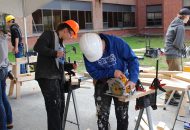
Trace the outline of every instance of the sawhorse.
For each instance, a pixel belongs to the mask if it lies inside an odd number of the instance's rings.
[[[143,115],[144,109],[146,109],[146,113],[148,121],[149,129],[149,130],[153,130],[153,125],[151,116],[150,107],[151,106],[144,108],[140,110],[136,124],[135,129],[135,130],[139,130],[140,123]]]
[[[69,81],[66,81],[65,87],[67,87],[67,90],[64,91],[69,94],[67,94],[66,104],[63,116],[62,129],[62,130],[66,130],[65,129],[66,122],[69,122],[73,124],[77,125],[78,129],[79,130],[80,130],[79,117],[78,107],[76,99],[75,91],[73,90],[80,88],[80,85],[81,79],[76,79],[78,80],[74,82],[73,80],[72,82],[71,76],[70,74],[69,79]],[[71,96],[72,96],[72,100],[73,102],[74,108],[76,119],[76,123],[71,121],[68,121],[67,118],[68,111],[70,103]]]
[[[62,130],[66,130],[65,129],[66,122],[69,122],[73,124],[77,125],[78,129],[79,130],[80,130],[79,117],[78,107],[76,99],[76,96],[74,90],[69,90],[67,97],[65,109],[63,117]],[[68,121],[67,118],[68,110],[70,102],[70,101],[71,95],[72,97],[74,108],[76,119],[76,123],[71,121]]]

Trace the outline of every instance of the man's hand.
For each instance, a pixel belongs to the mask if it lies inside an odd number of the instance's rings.
[[[120,79],[126,76],[119,70],[115,70],[114,75],[115,78],[120,78]]]
[[[130,81],[128,81],[126,85],[126,87],[130,86],[131,89],[134,89],[136,84],[134,82]]]
[[[18,48],[16,47],[14,48],[13,49],[13,53],[16,54],[19,52]]]
[[[64,52],[62,51],[57,51],[57,58],[64,57]]]

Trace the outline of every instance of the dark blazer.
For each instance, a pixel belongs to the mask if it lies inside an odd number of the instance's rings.
[[[60,79],[64,78],[64,73],[62,72],[73,69],[73,65],[70,63],[64,63],[64,66],[61,67],[63,71],[59,71],[61,70],[57,67],[55,59],[57,54],[57,53],[55,50],[55,39],[54,32],[52,31],[46,31],[40,36],[36,43],[34,47],[34,51],[38,52],[37,64],[36,66],[35,75],[35,79],[39,79],[43,78],[48,79]]]

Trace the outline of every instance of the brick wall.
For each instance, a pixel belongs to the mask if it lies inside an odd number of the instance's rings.
[[[153,33],[157,34],[156,33],[160,34],[163,33],[163,29],[159,28],[146,28],[146,20],[147,22],[146,17],[147,19],[146,12],[146,6],[149,5],[153,5],[162,4],[162,0],[136,0],[136,5],[137,3],[136,8],[137,11],[136,16],[136,21],[137,25],[136,23],[138,29],[138,33],[141,34],[145,32]]]
[[[134,28],[135,29],[130,29],[116,30],[101,31],[97,32],[99,33],[103,33],[113,35],[120,36],[124,36],[133,35],[137,34],[137,30]],[[32,36],[34,37],[29,37],[28,39],[28,43],[29,49],[32,49],[38,38],[38,36]],[[80,37],[83,33],[79,33],[78,38],[76,39],[65,41],[66,44],[70,44],[75,43],[79,41]],[[12,51],[12,46],[10,42],[10,38],[9,40],[9,51]]]
[[[164,29],[164,34],[165,36],[168,27],[171,22],[177,15],[179,11],[183,6],[183,1],[181,0],[163,0],[163,15],[164,13],[163,17]],[[171,4],[172,3],[174,4]]]

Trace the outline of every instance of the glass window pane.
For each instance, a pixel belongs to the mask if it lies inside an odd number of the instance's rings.
[[[103,22],[108,22],[108,13],[107,12],[103,12]]]
[[[70,11],[71,15],[71,19],[77,21],[78,23],[78,18],[77,11]]]
[[[112,12],[108,12],[108,27],[113,27],[113,17]]]
[[[92,12],[90,11],[86,11],[86,23],[92,23]]]
[[[118,19],[117,12],[113,12],[113,19],[114,27],[118,27]]]
[[[79,25],[80,29],[85,29],[85,12],[83,11],[78,11],[79,21]]]
[[[130,26],[130,22],[131,18],[130,17],[130,13],[125,13],[127,12],[123,13],[123,23],[124,27],[129,27]]]
[[[33,21],[34,19],[35,24],[42,24],[42,11],[40,10],[36,10],[36,11],[32,13]]]
[[[52,11],[50,10],[43,10],[43,20],[44,28],[45,32],[47,30],[52,30]]]
[[[62,10],[62,21],[65,21],[70,19],[70,15],[68,10]]]
[[[131,14],[131,27],[135,27],[135,13],[133,11]]]
[[[118,21],[122,22],[122,18],[123,20],[122,15],[123,13],[122,12],[118,12]]]
[[[61,21],[61,10],[54,10],[53,13],[53,17],[54,29],[56,29],[58,25]]]
[[[152,6],[147,6],[147,26],[157,26],[160,25],[158,26],[162,25],[162,11],[161,10],[162,6],[160,5],[150,5]]]

